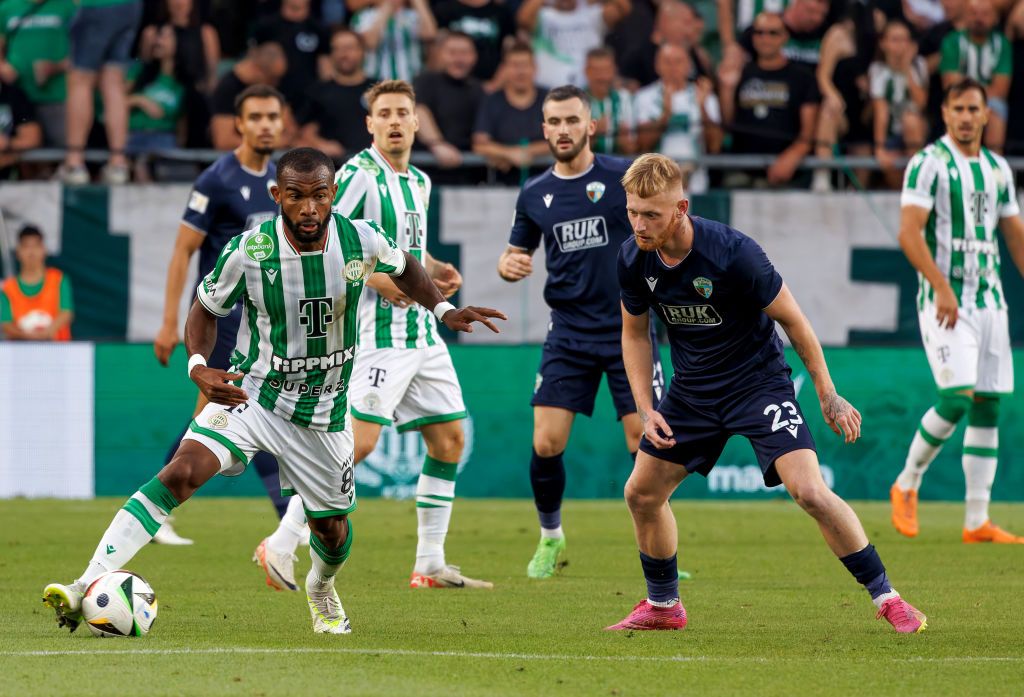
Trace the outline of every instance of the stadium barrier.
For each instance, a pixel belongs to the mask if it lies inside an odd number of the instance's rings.
[[[185,377],[184,352],[176,351],[169,369],[159,367],[148,344],[114,344],[28,345],[0,342],[0,496],[81,498],[129,495],[161,466],[166,449],[187,421],[195,402],[195,389]],[[835,384],[864,414],[863,439],[848,447],[824,425],[812,385],[803,369],[793,370],[799,400],[819,450],[826,481],[844,498],[883,500],[902,463],[917,421],[934,400],[934,388],[923,352],[915,347],[833,348],[826,351]],[[541,352],[538,346],[452,346],[451,350],[464,390],[468,409],[466,457],[458,480],[459,497],[530,497],[528,470],[532,422],[529,401]],[[619,498],[631,466],[608,394],[601,392],[593,418],[578,418],[566,455],[568,498]],[[425,451],[417,433],[400,434],[388,427],[376,452],[356,469],[359,496],[410,497]],[[733,438],[708,480],[694,475],[681,486],[678,498],[761,499],[786,496],[782,488],[764,489],[752,450],[743,439]],[[1024,402],[1010,398],[1003,408],[999,464],[993,496],[1000,500],[1024,500],[1024,430],[1010,428],[1024,419]],[[959,459],[961,435],[956,434],[932,466],[922,490],[922,499],[959,500],[963,498],[963,476]],[[235,479],[216,478],[203,488],[202,495],[263,495],[254,472]],[[1016,352],[1015,363],[1019,375],[1024,367],[1024,352]],[[800,367],[795,355],[788,354],[791,366]]]

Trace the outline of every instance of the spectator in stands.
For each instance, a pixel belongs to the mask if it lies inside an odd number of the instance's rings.
[[[827,31],[838,17],[829,0],[792,0],[781,13],[789,37],[782,51],[786,58],[795,63],[801,63],[813,69],[818,64],[822,42]],[[756,52],[752,46],[752,26],[747,28],[740,42],[748,54],[752,55]],[[842,4],[836,1],[835,8],[841,8]]]
[[[636,152],[636,122],[632,97],[628,91],[617,87],[618,79],[614,54],[610,48],[600,47],[588,52],[585,65],[586,91],[590,98],[591,114],[596,123],[596,131],[591,140],[591,148],[594,152],[609,154],[631,154]]]
[[[165,24],[156,35],[152,50],[154,59],[142,65],[133,80],[128,98],[129,114],[129,135],[126,152],[135,159],[135,177],[137,181],[151,181],[147,156],[154,151],[173,149],[177,147],[178,122],[183,112],[185,97],[185,88],[175,75],[176,55],[176,32],[171,25]]]
[[[68,184],[86,184],[90,179],[84,160],[84,151],[94,119],[94,92],[98,84],[103,99],[105,128],[110,157],[103,171],[103,179],[112,185],[128,182],[129,172],[125,151],[128,121],[124,71],[129,62],[142,14],[142,0],[83,0],[70,26],[71,68],[67,75],[66,132],[67,155],[59,171],[61,178]]]
[[[735,59],[734,52],[742,49],[739,43],[740,39],[749,30],[759,12],[765,12],[781,14],[789,4],[789,0],[716,0],[718,20],[717,25],[722,48],[723,58],[730,58]]]
[[[902,169],[895,166],[894,158],[911,156],[924,146],[927,132],[923,114],[927,104],[927,67],[923,58],[917,55],[917,47],[913,40],[910,27],[901,20],[890,20],[884,28],[880,43],[881,59],[870,66],[869,75],[874,125],[874,153],[882,169],[889,188],[900,188]]]
[[[660,80],[640,90],[636,95],[637,142],[640,152],[658,152],[678,160],[690,161],[681,164],[686,180],[683,184],[689,192],[700,193],[706,191],[708,186],[707,169],[695,165],[692,161],[708,152],[714,153],[720,151],[722,139],[720,106],[711,81],[703,76],[695,82],[689,80],[691,65],[688,51],[682,46],[666,44],[659,49],[655,66]]]
[[[437,24],[427,0],[374,0],[372,5],[358,11],[351,21],[351,27],[362,36],[368,53],[366,68],[368,75],[375,80],[399,79],[411,82],[421,70],[423,59],[422,43],[433,41],[437,32]]]
[[[1024,155],[1024,81],[1021,77],[1024,73],[1024,2],[1018,2],[1007,17],[1005,28],[1007,36],[1010,41],[1013,55],[1013,71],[1019,78],[1012,81],[1008,100],[1009,110],[1006,145],[1006,154],[1017,156]]]
[[[73,0],[7,0],[0,5],[0,80],[9,84],[16,82],[32,104],[43,130],[45,145],[63,147],[66,141],[65,124],[65,105],[66,93],[65,74],[69,66],[69,27],[76,10]]]
[[[473,70],[473,76],[484,82],[491,81],[494,77],[501,60],[503,41],[515,34],[516,27],[514,17],[507,4],[493,0],[444,0],[437,5],[435,12],[438,26],[443,29],[464,33],[473,39],[477,55],[477,60]]]
[[[439,48],[440,72],[423,72],[414,83],[416,95],[416,115],[419,121],[418,141],[428,148],[442,168],[454,168],[462,164],[462,152],[472,150],[473,123],[467,115],[476,114],[484,97],[483,88],[472,72],[476,59],[476,49],[471,37],[460,32],[445,32]]]
[[[215,89],[211,99],[211,110],[213,115],[210,124],[211,140],[214,148],[220,150],[231,150],[241,144],[241,137],[235,128],[234,122],[236,114],[235,99],[246,87],[259,84],[263,85],[276,86],[287,71],[287,62],[285,54],[279,43],[268,41],[251,46],[244,59],[235,64],[231,71],[223,76]],[[283,147],[292,139],[286,134],[295,132],[286,124],[292,119],[286,106],[286,123],[285,134],[280,141]]]
[[[194,87],[199,93],[211,94],[217,84],[217,68],[221,58],[220,42],[217,32],[212,25],[200,21],[199,9],[193,0],[166,0],[162,3],[159,21],[144,28],[140,36],[139,49],[139,58],[144,61],[153,60],[157,36],[163,26],[168,25],[173,28],[175,35],[175,72],[187,87]]]
[[[299,144],[321,150],[339,162],[349,153],[357,152],[369,146],[371,139],[367,130],[365,118],[367,114],[364,97],[365,93],[374,83],[366,77],[363,68],[365,53],[361,36],[346,27],[334,30],[330,40],[331,79],[318,82],[307,89],[303,105],[297,112],[298,121],[301,125]]]
[[[741,69],[734,65],[723,64],[719,72],[721,104],[724,120],[732,134],[732,152],[744,154],[770,154],[776,157],[766,172],[740,173],[731,178],[734,185],[761,184],[780,185],[792,181],[801,162],[811,151],[820,97],[814,76],[808,68],[787,59],[782,50],[788,39],[788,32],[780,14],[762,13],[755,19],[751,34],[756,58]]]
[[[941,0],[945,17],[943,21],[932,26],[921,38],[919,46],[919,53],[925,59],[929,75],[928,102],[927,113],[931,131],[940,134],[946,132],[941,113],[942,96],[944,92],[939,68],[942,43],[945,37],[951,33],[965,28],[967,18],[966,9],[968,0]]]
[[[928,31],[931,27],[945,19],[942,3],[938,0],[902,0],[901,6],[902,12],[902,18],[911,28],[912,36],[918,36]]]
[[[5,84],[0,81],[0,180],[9,179],[14,171],[14,166],[19,160],[23,151],[41,146],[43,141],[42,129],[33,106],[23,91],[15,84]]]
[[[992,0],[968,0],[966,28],[948,34],[942,41],[940,69],[943,87],[947,88],[966,77],[974,78],[986,87],[990,114],[984,135],[985,146],[998,152],[1002,152],[1006,137],[1006,120],[1008,116],[1007,98],[1010,90],[1012,67],[1011,47],[1007,38],[998,28],[999,18]]]
[[[524,0],[517,13],[517,25],[532,36],[537,66],[537,84],[547,89],[566,84],[582,87],[585,83],[584,66],[587,51],[602,45],[604,34],[631,11],[631,0]]]
[[[32,341],[67,341],[71,339],[70,325],[73,317],[73,301],[70,281],[58,269],[46,267],[46,252],[41,231],[35,226],[27,225],[20,230],[15,253],[19,267],[18,274],[10,276],[0,287],[0,326],[6,339]]]
[[[284,50],[288,67],[278,86],[293,110],[299,109],[307,88],[318,80],[326,80],[331,76],[330,45],[330,34],[324,26],[310,15],[310,0],[282,0],[279,14],[262,20],[254,27],[253,38],[258,44],[269,40],[278,43]]]
[[[547,91],[535,85],[536,69],[532,47],[524,42],[515,42],[506,50],[501,69],[505,77],[503,89],[485,97],[476,116],[473,137],[473,150],[486,158],[491,165],[503,173],[502,182],[508,184],[519,184],[534,160],[547,156],[549,152],[547,141],[543,138],[542,127],[543,119],[542,104]]]
[[[693,81],[702,76],[710,76],[712,67],[711,60],[707,53],[700,45],[703,29],[703,21],[691,5],[679,0],[663,0],[659,3],[654,28],[648,40],[624,55],[622,65],[622,77],[636,86],[645,86],[654,82],[659,78],[655,69],[655,60],[659,47],[666,43],[685,47],[690,53],[691,73],[688,78]]]

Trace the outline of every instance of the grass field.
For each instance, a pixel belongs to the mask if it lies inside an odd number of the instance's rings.
[[[691,621],[684,632],[608,633],[601,628],[622,618],[645,593],[625,505],[616,501],[569,502],[565,510],[569,561],[558,578],[541,583],[525,578],[525,567],[537,539],[532,505],[525,501],[458,500],[448,545],[448,560],[497,584],[494,592],[412,591],[406,587],[415,545],[415,514],[412,504],[364,499],[355,517],[356,545],[338,586],[354,630],[350,636],[313,636],[303,594],[272,593],[249,559],[253,548],[274,522],[265,500],[201,498],[183,507],[177,528],[198,541],[192,548],[147,547],[129,566],[152,582],[161,612],[151,635],[143,639],[97,640],[83,628],[71,636],[58,629],[38,598],[46,581],[68,581],[81,570],[120,500],[106,499],[85,502],[5,501],[0,506],[0,608],[6,629],[0,636],[0,694],[273,695],[503,695],[572,694],[595,695],[725,694],[778,695],[1019,695],[1024,693],[1024,547],[965,546],[959,542],[962,505],[924,504],[919,539],[901,540],[888,524],[888,506],[877,502],[856,505],[898,589],[929,616],[928,632],[902,637],[875,616],[870,600],[826,549],[811,521],[791,503],[677,503],[682,566],[695,574],[680,590]],[[1024,506],[995,505],[994,518],[1008,527],[1024,531]],[[308,569],[307,551],[301,548],[299,569]]]

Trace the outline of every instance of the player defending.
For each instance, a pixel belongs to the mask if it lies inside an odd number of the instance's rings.
[[[1001,229],[1016,267],[1024,274],[1024,233],[1011,170],[1004,158],[980,145],[989,114],[984,86],[968,78],[947,89],[942,109],[947,134],[917,154],[907,168],[901,202],[900,246],[919,275],[918,313],[921,332],[928,360],[939,392],[939,400],[922,418],[909,449],[905,466],[890,490],[893,525],[906,537],[918,535],[917,504],[922,477],[961,419],[967,414],[962,460],[966,484],[963,542],[1024,543],[1024,538],[1012,534],[990,522],[988,508],[997,465],[999,400],[1013,392],[1013,367],[1008,328],[1007,305],[1000,278],[1000,257],[996,228]]]
[[[757,243],[728,226],[689,215],[678,165],[662,155],[643,155],[632,164],[623,179],[629,217],[636,235],[619,250],[618,271],[622,302],[622,347],[629,380],[645,428],[635,466],[624,491],[633,521],[649,595],[625,619],[607,629],[683,629],[688,618],[679,598],[676,570],[677,528],[667,499],[690,472],[710,473],[730,435],[743,435],[753,444],[767,487],[783,483],[794,500],[815,519],[828,545],[857,581],[865,586],[882,616],[903,634],[925,629],[925,616],[901,598],[889,583],[883,564],[852,509],[826,486],[822,479],[813,441],[798,403],[774,322],[782,326],[814,382],[826,423],[849,444],[860,436],[861,415],[834,390],[818,339],[784,282]],[[652,373],[648,310],[656,311],[668,328],[674,373],[667,395],[655,411],[649,389]]]
[[[280,139],[283,128],[284,97],[272,87],[260,85],[248,88],[238,95],[235,105],[235,124],[242,137],[241,145],[212,164],[195,181],[178,233],[166,280],[163,322],[154,343],[154,351],[159,362],[165,366],[180,340],[178,333],[178,310],[191,259],[198,252],[199,279],[205,277],[213,268],[220,252],[231,238],[275,216],[276,206],[270,192],[277,171],[270,158]],[[211,367],[229,371],[243,307],[239,304],[225,317],[218,320],[217,341],[208,360]],[[269,454],[261,453],[252,461],[280,517],[285,509],[288,500],[280,494],[276,462]],[[191,544],[191,540],[179,537],[168,523],[161,527],[153,541],[168,544]],[[268,583],[296,589],[293,574],[284,579],[268,573]],[[187,423],[168,451],[163,464],[169,463],[188,427]],[[193,417],[206,405],[206,396],[200,391]]]
[[[420,430],[428,450],[416,489],[418,536],[416,558],[410,581],[410,588],[493,588],[491,583],[463,576],[458,568],[446,562],[444,546],[451,516],[457,470],[465,442],[461,422],[467,415],[458,378],[433,315],[414,304],[385,273],[371,275],[361,300],[359,350],[352,378],[351,397],[356,464],[374,451],[383,426],[394,423],[399,431]],[[405,81],[383,81],[367,91],[367,128],[372,137],[372,145],[354,156],[337,173],[338,193],[334,211],[351,218],[367,218],[377,221],[391,241],[421,261],[439,289],[449,298],[461,286],[461,277],[451,264],[438,262],[427,253],[427,210],[430,194],[430,178],[409,163],[418,123],[415,113],[415,93]],[[297,511],[294,503],[279,527],[280,532]]]
[[[573,86],[551,89],[543,102],[543,132],[556,162],[549,170],[527,181],[518,198],[509,245],[499,259],[498,274],[506,281],[517,282],[532,274],[532,255],[543,239],[548,276],[544,296],[551,309],[551,321],[531,404],[534,408],[533,450],[530,463],[530,477],[542,535],[526,573],[531,578],[552,578],[566,544],[561,522],[561,507],[566,479],[563,456],[577,412],[591,416],[602,375],[606,375],[618,418],[622,421],[627,448],[634,459],[642,432],[621,354],[621,318],[615,273],[617,249],[632,233],[626,213],[626,197],[620,181],[630,162],[592,152],[589,142],[595,131],[587,94]],[[660,360],[653,360],[655,399],[660,399],[663,383]]]
[[[333,580],[350,553],[353,537],[349,515],[355,508],[353,438],[347,419],[347,396],[356,346],[358,301],[370,272],[387,273],[407,296],[434,311],[451,330],[467,331],[474,320],[497,332],[489,317],[505,318],[501,313],[483,308],[456,309],[446,302],[416,258],[398,249],[373,222],[349,220],[330,211],[336,188],[332,160],[320,151],[301,147],[282,156],[272,193],[281,215],[232,239],[198,289],[185,328],[189,375],[209,401],[190,427],[172,461],[128,500],[105,532],[86,570],[72,585],[50,584],[44,591],[44,603],[55,609],[59,625],[75,629],[80,620],[81,597],[90,583],[105,572],[123,567],[152,537],[170,513],[217,473],[239,475],[257,451],[271,452],[278,458],[282,488],[302,498],[309,520],[312,567],[306,579],[306,590],[315,633],[343,634],[351,631]],[[239,300],[245,305],[245,319],[236,344],[242,358],[234,374],[206,365],[216,342],[218,319],[228,315]]]

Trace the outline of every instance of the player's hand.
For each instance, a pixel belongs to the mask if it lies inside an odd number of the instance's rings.
[[[243,377],[243,373],[232,373],[202,365],[196,365],[189,376],[210,402],[231,407],[244,403],[249,399],[246,392],[231,383]]]
[[[461,274],[458,271],[452,264],[446,262],[440,264],[436,270],[433,280],[435,285],[445,298],[449,298],[457,292],[461,286],[462,282]]]
[[[532,256],[523,252],[507,252],[501,256],[499,262],[498,271],[500,276],[507,281],[518,281],[532,274]]]
[[[949,329],[954,329],[958,318],[958,304],[956,296],[950,286],[946,285],[935,289],[935,304],[938,322],[940,326]]]
[[[648,440],[658,449],[668,449],[676,445],[672,430],[667,423],[664,418],[658,411],[652,409],[641,414],[644,430],[644,434]]]
[[[161,327],[154,341],[154,352],[158,361],[164,366],[168,366],[170,357],[180,340],[175,326],[166,324]]]
[[[442,318],[442,322],[451,330],[469,333],[473,332],[472,322],[478,322],[489,328],[493,333],[501,333],[494,323],[490,321],[491,318],[505,320],[509,319],[505,314],[495,309],[479,307],[466,307],[447,311]]]
[[[821,405],[823,416],[827,424],[836,434],[844,436],[845,443],[849,444],[854,442],[860,437],[862,417],[860,413],[845,399],[832,390],[821,399]]]

